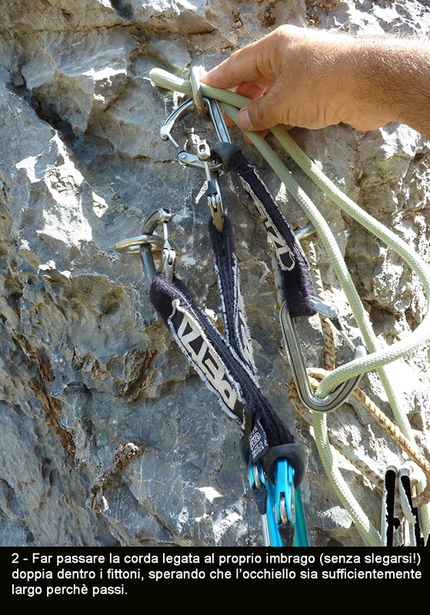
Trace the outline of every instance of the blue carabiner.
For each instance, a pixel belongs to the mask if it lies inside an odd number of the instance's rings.
[[[305,517],[302,497],[300,485],[295,489],[295,528],[294,541],[293,545],[297,547],[308,547],[309,545],[308,535],[306,521]]]
[[[272,480],[266,477],[261,461],[249,464],[249,472],[250,484],[256,496],[259,492],[259,506],[263,529],[265,546],[280,547],[291,546],[286,544],[284,536],[290,528],[293,535],[292,546],[301,547],[309,546],[306,524],[300,486],[294,488],[294,477],[295,471],[293,466],[287,458],[279,458],[276,462]]]
[[[268,483],[272,487],[268,491],[273,491],[273,495],[269,499],[273,499],[273,522],[276,526],[279,537],[282,529],[290,528],[294,531],[293,540],[293,546],[309,546],[300,486],[295,489],[294,482],[295,470],[290,461],[286,458],[281,458],[276,461],[276,466],[274,472],[274,484]]]

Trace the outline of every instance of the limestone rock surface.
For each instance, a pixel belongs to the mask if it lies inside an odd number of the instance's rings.
[[[200,170],[179,167],[174,147],[159,138],[159,127],[180,98],[152,85],[148,72],[156,66],[186,77],[193,62],[210,68],[237,48],[285,23],[360,33],[430,35],[430,8],[425,0],[291,0],[285,1],[172,0],[20,0],[0,3],[0,348],[0,544],[17,546],[262,545],[260,522],[240,453],[238,426],[226,417],[185,360],[151,306],[139,257],[115,252],[117,241],[140,234],[144,217],[160,206],[171,208],[170,240],[177,253],[177,272],[219,324],[220,304],[207,233],[208,212],[203,193],[204,176]],[[362,545],[362,539],[326,477],[308,422],[297,414],[287,393],[291,376],[278,323],[274,282],[264,231],[238,183],[225,176],[221,187],[233,222],[242,283],[261,386],[289,428],[306,448],[309,464],[302,488],[311,545]],[[429,263],[430,157],[428,140],[404,126],[391,125],[369,133],[358,133],[343,125],[313,132],[294,130],[296,141],[352,199],[409,243]],[[382,344],[406,338],[421,322],[427,306],[420,282],[395,254],[333,206],[287,158],[286,163],[328,220]],[[362,408],[351,403],[327,417],[331,431],[381,478],[387,465],[404,458],[399,448]],[[429,350],[426,346],[392,366],[420,452],[429,457],[430,411]],[[381,493],[345,457],[335,452],[338,468],[373,524],[380,527]],[[307,219],[256,151],[243,144],[294,226],[306,226]],[[327,256],[317,243],[316,251],[329,296],[345,311],[347,332],[354,338],[357,332]],[[312,322],[301,331],[309,363],[321,366],[318,323]],[[392,418],[386,396],[373,372],[363,378],[362,389]],[[191,139],[192,118],[182,125],[178,139]],[[194,131],[213,140],[211,129],[197,120]]]

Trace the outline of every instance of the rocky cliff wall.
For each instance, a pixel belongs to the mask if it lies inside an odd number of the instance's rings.
[[[238,47],[284,23],[365,33],[430,34],[430,10],[425,1],[366,0],[208,1],[21,0],[0,3],[0,138],[2,155],[0,161],[0,389],[0,544],[5,545],[197,545],[261,545],[259,519],[240,457],[238,426],[224,415],[177,349],[150,305],[139,257],[119,255],[114,249],[116,241],[139,234],[144,217],[157,207],[168,206],[174,213],[170,239],[177,253],[177,270],[200,302],[219,320],[220,307],[206,229],[209,214],[202,195],[203,176],[198,170],[178,167],[173,148],[159,139],[157,130],[178,99],[152,85],[148,71],[157,66],[185,77],[192,62],[211,67]],[[243,287],[261,385],[280,415],[308,452],[308,470],[302,487],[311,545],[362,545],[362,540],[326,477],[308,424],[296,414],[287,393],[291,375],[282,347],[273,281],[264,233],[237,184],[229,179],[222,186],[234,226]],[[365,209],[393,229],[429,262],[429,206],[430,182],[428,141],[404,126],[391,125],[370,133],[357,133],[344,125],[314,132],[294,130],[293,137],[341,187]],[[399,259],[325,199],[293,165],[289,166],[324,214],[338,240],[378,335],[388,345],[408,335],[421,321],[427,304],[419,283]],[[362,409],[347,404],[328,419],[332,431],[381,477],[387,464],[401,459],[401,451]],[[424,348],[392,366],[419,448],[428,456],[430,427],[428,347]],[[381,493],[340,454],[336,462],[373,524],[379,526]],[[306,225],[307,219],[257,153],[245,144],[245,148],[295,227]],[[335,301],[346,309],[334,273],[322,250],[317,246],[323,277]],[[363,389],[389,415],[390,409],[376,375],[363,377]],[[320,365],[321,351],[315,349],[316,323],[302,332],[310,363]]]

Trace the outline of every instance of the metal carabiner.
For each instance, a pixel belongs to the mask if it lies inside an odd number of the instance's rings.
[[[306,364],[300,346],[295,326],[286,304],[281,273],[275,257],[272,254],[272,263],[275,274],[278,301],[280,305],[279,316],[285,348],[289,359],[290,368],[297,388],[297,392],[303,405],[309,410],[323,413],[331,411],[341,406],[349,397],[360,381],[361,375],[352,378],[339,385],[334,391],[322,398],[316,396],[309,380]],[[338,316],[338,308],[333,304],[325,302],[315,297],[311,297],[316,311],[336,323]],[[368,350],[363,346],[354,346],[339,327],[339,332],[344,335],[354,354],[354,360],[366,356]],[[299,240],[316,233],[315,228],[311,223],[294,233]]]
[[[294,469],[291,463],[285,458],[281,458],[276,461],[275,473],[274,508],[275,521],[278,525],[295,524],[295,512],[294,489]]]
[[[285,539],[281,533],[288,534],[288,546],[292,546],[295,527],[295,501],[294,478],[294,469],[290,462],[285,458],[276,459],[273,475],[273,483],[269,477],[267,481],[268,495],[267,508],[270,513],[268,516],[268,527],[271,540],[273,546],[285,546]]]
[[[178,108],[171,113],[160,128],[160,137],[164,140],[170,140],[177,150],[179,163],[184,166],[196,167],[204,170],[208,184],[207,195],[207,200],[215,226],[221,233],[223,226],[224,213],[221,194],[218,182],[218,176],[222,169],[222,164],[213,161],[210,148],[206,141],[200,140],[197,146],[197,155],[186,151],[175,141],[172,135],[173,130],[176,124],[192,111],[196,109],[196,102],[193,98],[181,104]],[[230,137],[221,111],[217,101],[202,97],[201,100],[204,107],[208,112],[219,141],[231,143]]]
[[[273,481],[266,475],[261,460],[255,463],[249,462],[249,479],[250,485],[256,497],[262,525],[264,545],[274,547],[297,546],[308,546],[307,530],[302,501],[300,487],[295,488],[294,483],[295,470],[288,458],[278,458],[275,463]]]
[[[166,119],[161,126],[159,133],[162,140],[170,140],[178,152],[178,162],[185,166],[190,166],[204,169],[205,165],[200,156],[185,151],[175,140],[172,135],[174,129],[176,125],[195,109],[195,104],[193,99],[188,99],[176,108]],[[230,137],[217,101],[211,99],[203,98],[203,103],[208,110],[210,118],[214,126],[218,141],[230,142]],[[223,164],[219,163],[211,162],[209,167],[215,172],[221,170]]]
[[[361,378],[361,374],[350,379],[341,384],[333,391],[323,398],[320,398],[316,396],[310,383],[304,358],[301,351],[295,327],[285,302],[281,306],[279,316],[284,340],[287,353],[289,357],[290,366],[300,399],[306,408],[312,411],[323,412],[323,413],[331,411],[341,406],[346,401],[358,384]],[[365,346],[356,346],[354,352],[354,360],[366,356],[367,352]]]
[[[265,546],[280,546],[279,544],[273,545],[273,529],[268,518],[268,493],[266,485],[266,480],[261,461],[257,461],[256,463],[248,462],[249,481],[250,487],[256,500],[260,516],[263,536],[263,542]],[[276,543],[278,539],[275,534]]]
[[[117,252],[122,253],[135,253],[140,252],[146,281],[148,288],[151,286],[152,280],[157,270],[154,263],[153,250],[161,251],[162,253],[160,272],[164,274],[168,280],[172,281],[176,255],[169,242],[168,238],[167,223],[172,219],[172,214],[168,209],[160,208],[150,214],[145,220],[142,229],[142,235],[129,238],[116,243],[114,247]],[[155,230],[161,224],[163,227],[163,236],[155,234]]]

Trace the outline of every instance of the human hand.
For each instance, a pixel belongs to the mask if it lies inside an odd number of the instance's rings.
[[[230,89],[255,101],[239,111],[236,122],[242,130],[261,131],[279,124],[315,129],[343,122],[361,130],[370,130],[382,126],[392,119],[386,108],[370,95],[366,96],[366,88],[360,80],[360,64],[363,54],[369,55],[369,45],[349,35],[288,26],[279,27],[267,36],[233,53],[229,58],[202,77],[202,81],[208,85],[224,89]]]

